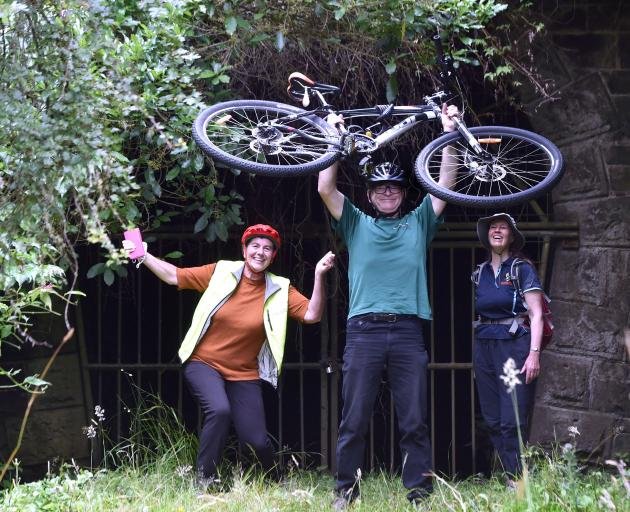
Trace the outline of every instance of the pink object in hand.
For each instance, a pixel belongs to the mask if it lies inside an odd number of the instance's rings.
[[[135,229],[126,230],[124,233],[124,239],[131,241],[135,244],[135,249],[128,255],[132,259],[136,259],[140,258],[145,255],[145,251],[143,245],[141,233],[139,228],[133,228]]]

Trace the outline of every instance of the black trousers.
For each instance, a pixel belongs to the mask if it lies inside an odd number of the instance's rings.
[[[422,321],[416,317],[405,317],[392,321],[379,321],[378,315],[364,315],[348,319],[346,343],[343,359],[343,376],[342,391],[343,405],[337,449],[337,473],[336,492],[357,496],[359,469],[363,466],[365,451],[366,436],[376,397],[379,390],[383,368],[387,368],[389,384],[392,391],[401,439],[400,446],[403,461],[402,474],[403,485],[409,489],[421,489],[429,493],[432,488],[430,472],[432,468],[431,446],[427,422],[427,374],[428,356],[425,349],[422,331]]]
[[[203,414],[203,420],[199,440],[199,448],[196,465],[198,472],[207,478],[216,476],[216,469],[220,461],[229,431],[230,424],[233,423],[241,446],[245,451],[253,452],[265,472],[274,466],[273,448],[267,433],[262,393],[262,383],[259,379],[244,381],[227,381],[215,370],[206,364],[193,360],[184,365],[184,374],[188,387],[198,403]]]
[[[535,391],[535,381],[525,385],[525,374],[518,375],[521,384],[516,385],[512,393],[508,393],[506,386],[502,379],[504,363],[510,358],[514,360],[516,368],[521,369],[530,352],[530,334],[528,333],[517,338],[511,339],[476,339],[473,354],[473,364],[481,412],[489,429],[491,441],[498,454],[505,473],[518,477],[522,469],[519,439],[519,430],[524,443]]]

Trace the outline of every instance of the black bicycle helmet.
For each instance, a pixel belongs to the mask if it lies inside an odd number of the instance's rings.
[[[374,166],[370,169],[365,169],[364,175],[369,186],[371,185],[383,182],[394,182],[406,186],[407,184],[407,179],[405,173],[401,167],[391,162],[385,162]]]

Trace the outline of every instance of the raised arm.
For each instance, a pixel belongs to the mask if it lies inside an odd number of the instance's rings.
[[[156,257],[147,252],[145,246],[145,255],[142,263],[161,280],[166,283],[172,285],[177,285],[177,274],[176,276],[177,267],[170,263]],[[123,240],[123,248],[129,252],[133,252],[135,245],[132,241],[127,240]]]
[[[343,211],[344,195],[337,189],[337,183],[338,163],[334,163],[333,165],[321,171],[318,177],[318,192],[328,210],[335,220],[340,220]],[[335,127],[343,124],[343,118],[334,114],[330,114],[327,119],[327,122]]]
[[[450,146],[446,146],[442,152],[442,158],[438,183],[442,187],[451,189],[455,183],[457,168],[457,163],[455,157],[455,150]],[[452,118],[458,116],[459,112],[457,106],[442,104],[442,114],[441,118],[444,132],[451,132],[457,128]],[[436,216],[441,215],[446,206],[446,202],[430,194],[433,209]]]
[[[324,310],[325,302],[325,274],[334,267],[335,255],[330,251],[316,264],[313,289],[308,308],[304,316],[303,322],[307,324],[315,323],[320,321]]]

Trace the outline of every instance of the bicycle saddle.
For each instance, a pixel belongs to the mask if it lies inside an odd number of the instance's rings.
[[[292,72],[288,78],[289,84],[286,92],[294,99],[302,102],[307,92],[309,96],[313,95],[312,91],[317,91],[322,94],[332,94],[336,95],[340,92],[340,88],[335,86],[316,82],[312,80],[303,74],[298,72]]]

